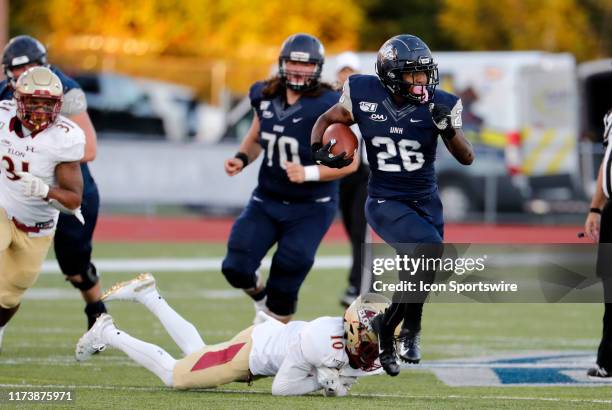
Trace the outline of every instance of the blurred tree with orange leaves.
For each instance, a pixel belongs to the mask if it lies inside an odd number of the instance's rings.
[[[71,37],[82,35],[95,35],[124,40],[135,39],[149,43],[148,52],[161,55],[251,59],[263,57],[269,59],[275,57],[282,41],[289,35],[296,32],[306,32],[318,36],[327,48],[340,50],[357,46],[357,31],[363,18],[361,11],[352,1],[332,2],[325,0],[311,0],[307,2],[275,1],[258,2],[247,0],[133,0],[127,2],[123,0],[22,0],[13,6],[11,12],[13,34],[24,32],[34,33],[58,47],[62,47]]]
[[[329,53],[357,48],[358,30],[363,19],[361,9],[351,0],[340,2],[324,0],[311,0],[304,2],[272,0],[261,2],[245,0],[112,0],[23,0],[11,3],[11,35],[26,33],[37,36],[50,47],[50,53],[54,60],[70,65],[78,64],[75,55],[84,63],[77,65],[82,69],[111,69],[135,74],[161,77],[181,81],[178,65],[198,66],[201,71],[213,71],[216,64],[223,64],[228,84],[243,91],[253,80],[267,75],[270,65],[275,62],[283,40],[291,34],[298,32],[307,32],[320,38]],[[168,74],[175,62],[177,66],[174,74]],[[105,66],[104,61],[112,61],[110,67]],[[186,83],[190,77],[183,75]]]

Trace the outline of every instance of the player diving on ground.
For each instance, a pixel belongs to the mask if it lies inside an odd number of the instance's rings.
[[[176,360],[160,347],[135,338],[116,327],[111,316],[107,314],[100,316],[93,327],[81,337],[77,344],[75,354],[78,361],[88,360],[95,352],[103,350],[108,346],[121,350],[132,359],[158,376],[166,386],[178,389],[201,388],[210,388],[233,382],[249,382],[258,377],[273,376],[272,395],[301,395],[321,390],[327,396],[346,396],[358,376],[381,373],[378,358],[378,341],[369,321],[389,305],[389,301],[380,295],[365,295],[359,298],[348,308],[343,317],[321,317],[311,321],[295,321],[285,324],[261,312],[263,323],[247,328],[226,342],[207,346],[193,325],[178,314],[158,292],[154,277],[147,272],[130,281],[117,283],[102,296],[105,301],[121,300],[139,302],[158,318],[163,326],[185,355],[182,359]]]

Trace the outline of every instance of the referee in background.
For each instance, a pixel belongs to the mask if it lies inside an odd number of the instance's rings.
[[[603,144],[606,151],[599,171],[596,190],[591,201],[591,207],[585,223],[585,233],[592,241],[600,243],[597,260],[597,274],[601,277],[603,285],[604,303],[603,332],[597,355],[597,366],[588,370],[586,375],[601,378],[612,378],[612,256],[610,252],[612,245],[602,245],[606,244],[612,244],[612,201],[610,200],[612,192],[612,144],[610,140],[612,136],[612,108],[604,117],[604,127]]]

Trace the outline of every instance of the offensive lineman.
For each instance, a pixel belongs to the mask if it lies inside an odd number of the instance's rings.
[[[132,359],[158,376],[166,386],[179,389],[198,388],[210,388],[232,382],[251,382],[254,377],[275,376],[272,386],[272,395],[301,395],[323,389],[325,396],[345,396],[358,376],[378,373],[378,342],[369,321],[388,305],[388,301],[377,295],[366,295],[356,300],[347,310],[344,317],[321,317],[309,322],[295,321],[285,324],[261,312],[257,313],[262,322],[244,330],[227,342],[209,346],[204,343],[194,326],[172,309],[159,293],[152,275],[146,272],[133,280],[116,284],[103,295],[104,301],[123,300],[141,303],[158,318],[168,333],[186,355],[182,360],[176,360],[158,346],[141,341],[116,328],[110,315],[103,314],[91,329],[83,335],[77,344],[75,355],[78,361],[86,361],[97,351],[104,350],[107,345],[123,351]]]
[[[0,151],[2,165],[0,179],[0,347],[6,325],[19,308],[22,296],[35,282],[52,241],[60,211],[78,216],[82,222],[80,208],[83,184],[79,163],[84,154],[85,137],[82,130],[73,122],[59,114],[62,106],[63,89],[60,79],[46,67],[32,67],[22,74],[16,84],[14,101],[0,101]]]
[[[437,66],[427,45],[420,38],[410,35],[398,35],[385,42],[378,53],[376,67],[377,76],[367,75],[352,75],[345,83],[340,101],[317,120],[311,135],[313,157],[318,163],[339,169],[347,164],[343,154],[334,156],[321,145],[324,130],[333,123],[358,124],[364,140],[371,171],[366,206],[366,218],[375,232],[400,253],[420,252],[438,254],[443,237],[442,205],[438,196],[434,165],[439,134],[450,153],[462,164],[470,165],[475,157],[472,148],[461,130],[461,100],[452,94],[441,91],[434,92],[439,81]],[[391,375],[399,374],[393,338],[394,329],[403,319],[401,359],[410,363],[418,363],[420,359],[420,336],[423,305],[427,294],[395,294],[393,303],[384,314],[375,319],[374,327],[378,330],[381,350],[380,361],[386,372]],[[423,271],[407,280],[432,281],[435,272]]]
[[[255,83],[248,93],[254,113],[253,121],[235,157],[225,161],[225,172],[232,177],[240,172],[263,152],[264,159],[260,166],[258,183],[248,204],[232,227],[227,246],[227,252],[222,264],[222,273],[232,286],[244,290],[254,301],[256,310],[262,310],[284,322],[289,322],[296,309],[299,290],[313,264],[315,252],[337,213],[338,179],[355,171],[358,160],[341,171],[314,164],[310,152],[310,132],[317,117],[338,102],[339,94],[319,80],[324,62],[324,47],[316,37],[306,34],[295,34],[286,39],[279,54],[279,74],[269,80]],[[276,243],[277,248],[273,255],[267,283],[262,282],[257,272],[263,258]]]

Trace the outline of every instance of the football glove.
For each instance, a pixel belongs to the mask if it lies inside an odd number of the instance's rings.
[[[65,214],[72,215],[76,217],[79,222],[83,225],[85,225],[85,221],[81,211],[81,208],[79,207],[73,210],[70,209],[66,207],[58,201],[54,199],[49,199],[48,202],[50,206],[56,209]]]
[[[332,140],[324,146],[320,143],[316,143],[311,146],[312,153],[312,157],[315,163],[326,166],[331,168],[335,168],[339,169],[349,165],[352,163],[352,159],[346,159],[346,152],[342,152],[341,154],[334,156],[330,151],[334,144],[335,146],[335,140]]]
[[[18,182],[21,186],[23,194],[27,197],[34,197],[42,199],[46,198],[49,192],[49,186],[41,179],[27,172],[14,172],[20,178],[15,182]]]
[[[322,367],[317,368],[317,380],[319,384],[323,389],[324,396],[329,397],[334,397],[347,396],[349,389],[343,383],[337,369]]]
[[[452,125],[451,120],[451,112],[450,108],[445,105],[431,103],[429,106],[433,121],[435,125],[438,129],[441,136],[447,141],[452,139],[455,135],[455,131]]]

